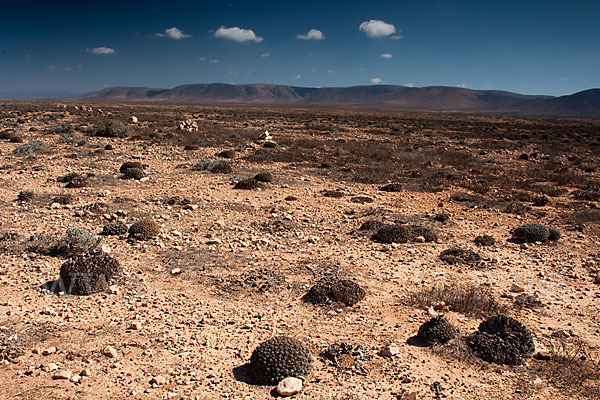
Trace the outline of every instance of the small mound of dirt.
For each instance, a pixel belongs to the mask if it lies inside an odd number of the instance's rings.
[[[335,190],[336,191],[330,190],[324,190],[326,191],[322,191],[322,193],[324,197],[339,198],[344,197],[345,195],[343,192]]]
[[[398,192],[402,191],[402,185],[399,183],[392,183],[383,186],[379,188],[380,191],[389,192]]]
[[[362,204],[367,204],[372,203],[375,201],[371,198],[366,196],[355,196],[357,197],[353,197],[349,200],[353,203]]]

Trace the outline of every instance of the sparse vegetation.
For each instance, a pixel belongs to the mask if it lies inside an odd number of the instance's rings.
[[[519,226],[512,231],[513,239],[519,242],[531,243],[536,242],[545,242],[549,240],[558,240],[561,236],[560,232],[557,228],[552,228],[552,233],[549,228],[542,224],[538,223],[530,223]]]
[[[257,174],[252,178],[260,182],[269,183],[273,183],[274,181],[274,176],[269,172],[261,172]]]
[[[37,140],[33,140],[29,142],[19,146],[13,150],[13,154],[20,155],[27,155],[37,153],[46,153],[49,151],[48,148],[44,142]]]
[[[105,119],[107,120],[102,120],[95,125],[89,129],[87,133],[91,136],[99,137],[114,138],[125,137],[131,132],[131,128],[119,121],[110,119]]]
[[[112,223],[110,223],[103,226],[103,231],[102,229],[101,235],[110,236],[114,236],[123,235],[127,233],[128,229],[127,225],[122,222],[118,221]]]
[[[406,243],[410,241],[416,241],[420,238],[425,242],[435,241],[438,238],[434,231],[427,227],[416,225],[384,225],[373,235],[371,239],[376,242],[389,244],[392,243]]]
[[[409,297],[408,302],[421,308],[438,307],[471,316],[487,316],[503,312],[507,309],[497,301],[489,289],[481,286],[473,285],[446,284],[416,292]]]

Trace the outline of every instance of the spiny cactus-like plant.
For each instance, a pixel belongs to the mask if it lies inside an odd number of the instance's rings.
[[[482,359],[489,362],[500,364],[516,365],[521,364],[532,355],[535,349],[534,337],[527,327],[515,319],[504,314],[498,314],[490,317],[481,323],[477,331],[470,335],[467,339],[468,346]]]
[[[148,240],[152,238],[157,236],[160,232],[160,227],[155,221],[150,218],[145,218],[131,225],[129,229],[129,238],[140,240]]]
[[[269,172],[261,172],[257,174],[256,174],[253,179],[257,180],[257,181],[266,183],[270,183],[274,182],[274,176]]]
[[[132,168],[137,168],[143,170],[144,168],[143,164],[141,162],[137,161],[127,161],[122,164],[119,169],[120,173],[125,173],[126,170]]]
[[[360,226],[359,230],[362,231],[376,231],[383,227],[384,225],[382,221],[376,220],[371,219],[366,221]]]
[[[285,378],[290,377],[307,377],[312,370],[312,355],[306,346],[299,340],[291,337],[281,336],[276,336],[260,344],[253,352],[251,356],[250,366],[258,382],[266,384],[276,384]]]
[[[139,180],[145,177],[145,174],[143,170],[139,168],[128,168],[124,170],[122,177],[124,179],[132,179]]]
[[[122,273],[121,267],[117,260],[102,252],[93,252],[74,256],[67,261],[60,267],[60,277],[67,293],[77,295],[90,295],[107,289],[112,282],[119,277]]]
[[[456,337],[457,333],[457,329],[450,324],[446,318],[443,316],[437,316],[432,318],[420,326],[417,336],[418,340],[428,345],[440,344],[444,344]]]

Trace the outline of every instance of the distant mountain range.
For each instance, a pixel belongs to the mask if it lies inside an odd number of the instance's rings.
[[[90,101],[107,102],[150,102],[255,104],[305,106],[336,106],[380,108],[411,111],[427,111],[524,114],[533,115],[600,117],[600,89],[592,89],[560,97],[515,94],[511,92],[491,90],[475,90],[453,87],[436,86],[419,88],[389,85],[379,85],[330,88],[311,88],[269,84],[242,84],[238,85],[218,83],[184,85],[169,89],[158,89],[138,87],[115,87],[85,94],[78,98]]]

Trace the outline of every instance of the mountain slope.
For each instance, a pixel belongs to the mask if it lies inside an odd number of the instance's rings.
[[[541,115],[584,116],[600,117],[600,89],[593,89],[561,97],[523,95],[504,91],[480,90],[438,86],[418,88],[389,85],[378,85],[332,88],[309,88],[270,84],[248,84],[236,85],[220,83],[183,85],[170,89],[128,88],[109,88],[84,95],[84,99],[99,101],[140,101],[229,103],[252,104],[278,104],[301,105],[362,106],[377,107],[407,110],[459,112],[523,113]]]

